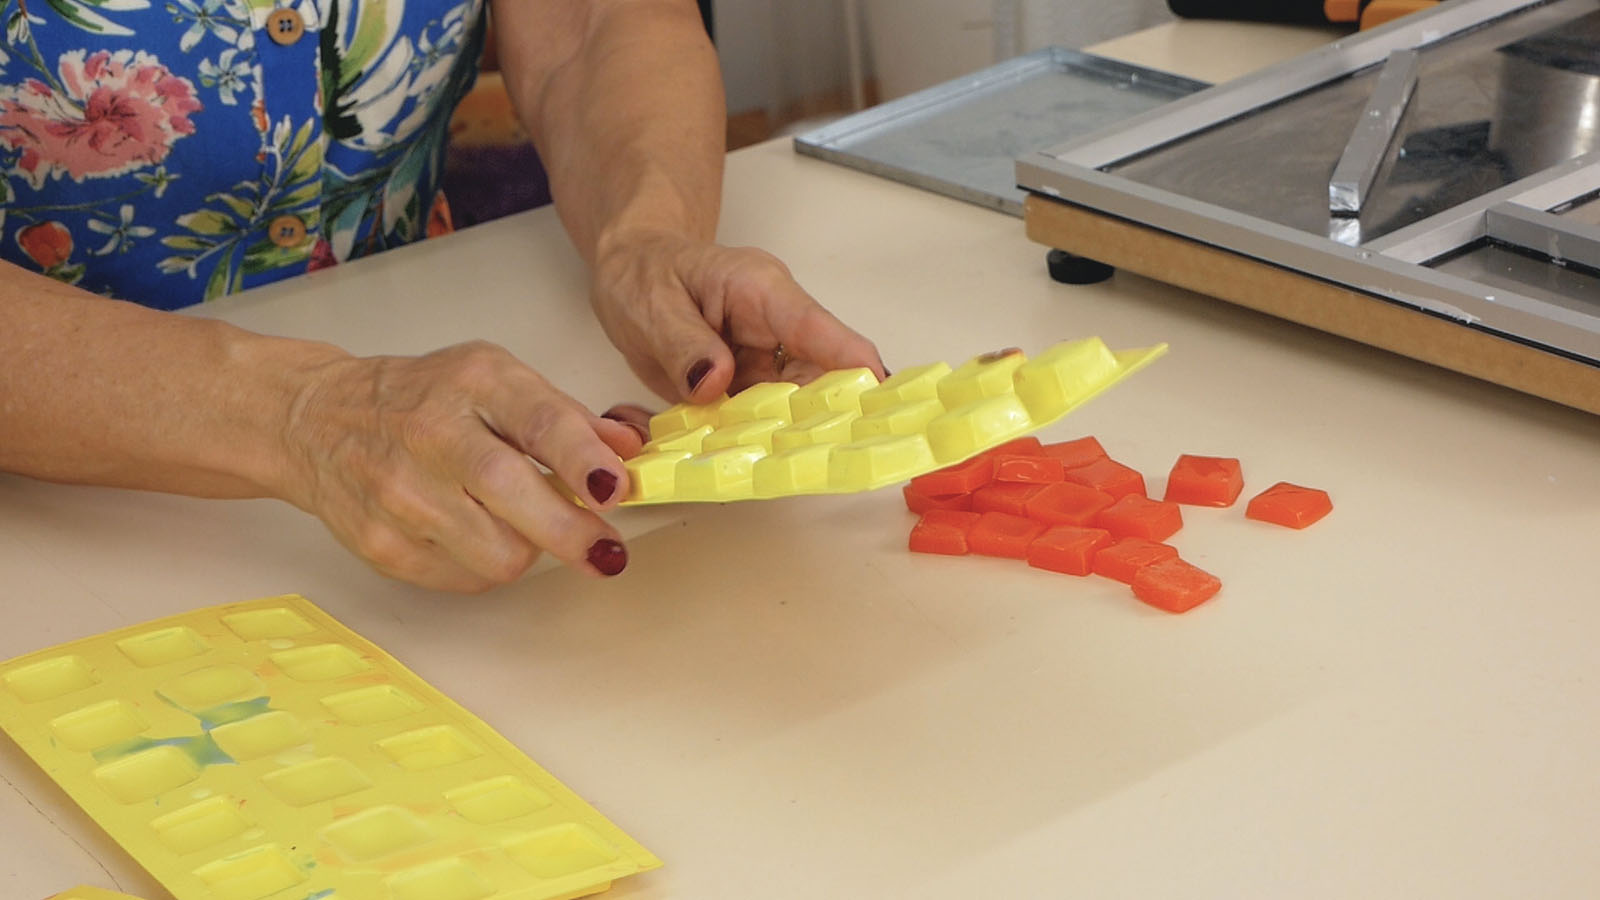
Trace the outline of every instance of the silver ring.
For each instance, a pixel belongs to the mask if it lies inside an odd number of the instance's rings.
[[[780,341],[773,350],[773,362],[775,371],[781,374],[789,358],[784,346]]]

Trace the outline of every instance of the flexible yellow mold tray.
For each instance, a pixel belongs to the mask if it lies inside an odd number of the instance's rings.
[[[303,598],[291,595],[201,610],[52,648],[0,664],[0,726],[179,900],[543,900],[581,896],[606,889],[614,879],[656,867],[661,862],[477,718]]]
[[[139,900],[129,895],[96,887],[80,886],[53,896],[47,900]]]
[[[856,492],[884,487],[963,460],[1053,422],[1163,354],[1167,345],[1113,353],[1098,337],[1058,343],[1030,359],[1019,350],[980,355],[953,369],[943,361],[898,372],[880,383],[868,368],[833,371],[804,386],[781,382],[757,384],[712,404],[675,406],[650,419],[650,439],[639,456],[625,462],[631,487],[623,505],[765,499],[794,495]]]

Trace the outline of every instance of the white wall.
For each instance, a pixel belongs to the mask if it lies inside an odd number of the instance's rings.
[[[952,79],[1017,54],[1054,44],[1077,48],[1171,19],[1164,0],[856,0],[865,34],[862,59],[867,78],[876,77],[883,100]],[[777,114],[795,100],[847,89],[850,60],[846,43],[845,12],[851,0],[714,0],[718,46],[732,112],[762,109]]]
[[[1173,18],[1164,0],[1122,0],[1118,2],[1096,2],[1092,0],[1014,0],[1006,5],[1015,7],[1019,22],[1017,52],[1026,52],[1052,45],[1078,48],[1153,26]]]
[[[1005,22],[1005,4],[989,0],[862,0],[866,35],[873,59],[872,75],[876,77],[881,99],[886,100],[980,69],[996,61],[996,24]]]
[[[822,95],[845,88],[848,83],[849,59],[846,44],[843,4],[835,0],[714,0],[713,9],[718,50],[724,74],[729,109],[737,113],[761,108],[776,114],[800,98]]]
[[[724,79],[729,111],[740,112],[757,109],[771,109],[776,92],[777,62],[773,48],[774,12],[772,0],[714,0],[713,11],[717,48]]]

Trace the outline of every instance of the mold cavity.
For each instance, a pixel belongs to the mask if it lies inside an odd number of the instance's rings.
[[[335,679],[367,669],[368,663],[350,648],[340,644],[322,644],[273,653],[268,658],[287,675],[298,681],[319,681]]]
[[[386,883],[395,900],[480,900],[491,895],[495,889],[483,874],[460,859],[448,859],[403,871],[388,879]]]
[[[157,818],[150,823],[163,844],[171,851],[180,855],[192,853],[209,848],[242,834],[251,824],[239,810],[241,801],[231,797],[218,795]]]
[[[314,627],[294,611],[284,608],[268,608],[235,613],[222,617],[223,623],[240,638],[247,641],[292,637],[312,632]]]
[[[327,757],[273,771],[262,777],[262,782],[282,801],[292,806],[300,807],[352,793],[372,786],[372,780],[351,762],[342,758]]]
[[[138,666],[147,668],[162,665],[196,656],[207,651],[210,647],[191,628],[179,626],[140,634],[119,641],[115,644],[123,654]]]
[[[616,849],[605,842],[589,828],[575,823],[565,823],[509,840],[503,846],[514,863],[538,877],[550,879],[573,875],[606,865],[618,859],[620,855]]]
[[[377,685],[323,697],[321,703],[345,723],[353,725],[365,725],[389,721],[423,710],[423,704],[404,691],[391,685]]]
[[[101,766],[92,771],[94,778],[113,797],[125,804],[141,802],[188,783],[200,777],[201,767],[184,752],[172,746],[159,746]]]
[[[97,674],[80,656],[69,655],[49,659],[8,672],[3,677],[6,686],[23,701],[29,703],[52,699],[92,686],[100,681]]]
[[[547,806],[552,802],[550,797],[542,791],[513,776],[503,776],[452,789],[443,795],[458,813],[468,820],[477,824],[489,824],[519,817]]]
[[[218,900],[258,900],[302,882],[306,877],[289,860],[282,850],[275,845],[266,845],[215,861],[195,870],[194,874],[210,887],[212,896]]]
[[[146,729],[148,724],[132,705],[122,699],[113,699],[84,707],[51,720],[50,729],[58,742],[69,749],[81,752],[88,752],[133,738]]]
[[[211,708],[232,701],[251,699],[265,695],[265,688],[253,674],[238,665],[205,667],[174,679],[158,688],[159,695],[180,707],[191,711]]]
[[[302,723],[291,714],[281,711],[273,711],[215,728],[211,732],[212,737],[223,751],[238,761],[253,759],[308,742],[311,738]]]
[[[377,742],[377,748],[403,769],[414,771],[436,768],[479,756],[483,751],[452,726],[441,725],[406,732]]]
[[[433,839],[434,835],[421,819],[412,812],[393,806],[385,806],[371,809],[337,821],[322,831],[322,837],[352,862],[366,862],[425,844]]]

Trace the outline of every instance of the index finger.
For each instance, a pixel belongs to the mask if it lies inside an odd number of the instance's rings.
[[[796,283],[791,282],[774,287],[767,306],[769,322],[775,335],[790,356],[810,361],[827,370],[867,367],[881,380],[885,376],[885,367],[874,343],[845,324]]]
[[[595,513],[567,500],[552,486],[525,454],[486,430],[467,440],[462,453],[463,470],[458,474],[465,488],[490,514],[498,518],[536,546],[545,549],[574,568],[608,576],[622,572],[628,557],[617,532]]]

